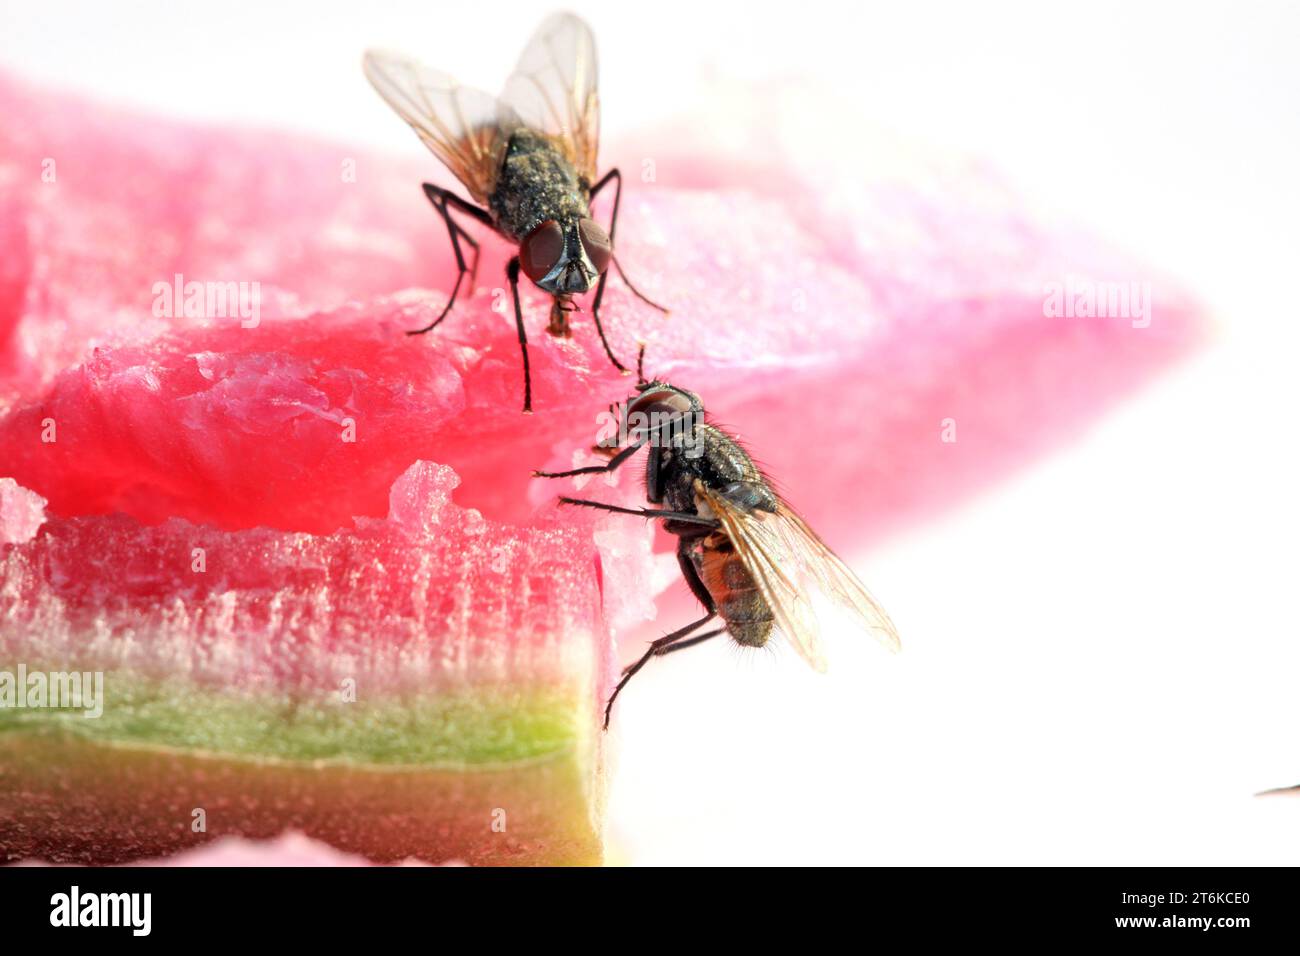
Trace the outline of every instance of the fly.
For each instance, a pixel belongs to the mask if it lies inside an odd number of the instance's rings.
[[[725,633],[743,646],[762,647],[777,629],[818,672],[826,669],[811,594],[818,591],[843,608],[893,651],[900,649],[899,637],[887,614],[848,567],[780,496],[736,439],[708,421],[698,395],[660,380],[641,383],[622,413],[618,435],[598,447],[613,454],[608,463],[558,472],[535,472],[535,477],[560,478],[614,471],[645,446],[647,500],[660,508],[626,508],[591,500],[561,497],[563,503],[661,520],[666,531],[678,537],[677,558],[683,576],[706,612],[702,618],[651,643],[642,657],[626,668],[605,709],[605,728],[618,694],[649,659],[689,647]],[[722,626],[699,630],[719,618]]]
[[[423,334],[435,328],[451,311],[467,272],[473,290],[480,247],[452,211],[489,227],[519,247],[507,265],[524,370],[524,412],[531,412],[531,385],[527,341],[518,291],[520,271],[553,298],[548,332],[565,338],[570,334],[568,313],[578,309],[572,298],[596,288],[590,314],[607,357],[618,370],[627,371],[610,348],[599,315],[610,263],[637,298],[666,313],[631,285],[613,253],[622,181],[618,167],[597,178],[599,111],[595,41],[588,25],[572,14],[556,14],[544,21],[525,48],[500,97],[458,84],[452,77],[398,55],[369,51],[364,58],[364,72],[373,86],[465,187],[474,202],[427,182],[422,188],[446,225],[459,272],[446,307],[433,323],[407,334]],[[608,232],[591,217],[591,201],[612,181],[614,200]],[[473,264],[468,266],[462,241],[473,251]]]

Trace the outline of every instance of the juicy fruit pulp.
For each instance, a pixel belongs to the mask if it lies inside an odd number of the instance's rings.
[[[0,711],[0,845],[10,857],[111,861],[161,855],[229,833],[264,838],[290,827],[375,860],[590,862],[601,858],[601,707],[616,665],[611,639],[654,616],[654,597],[676,577],[642,522],[551,505],[568,483],[531,481],[530,470],[588,463],[604,406],[627,396],[632,382],[608,367],[588,317],[578,312],[570,341],[545,336],[546,296],[521,288],[531,345],[535,415],[521,416],[520,357],[501,268],[508,249],[485,236],[478,286],[430,336],[407,338],[440,312],[455,272],[444,232],[418,190],[426,169],[292,137],[185,128],[0,83],[0,211],[0,479],[0,575],[0,668],[103,670],[106,702],[99,720],[48,710]],[[674,310],[664,319],[611,278],[601,317],[626,362],[647,339],[647,371],[692,389],[747,442],[813,524],[841,548],[934,512],[1068,434],[1201,339],[1202,319],[1174,285],[1158,284],[1148,328],[1124,318],[1060,319],[1044,315],[1044,286],[1071,273],[1117,279],[1145,272],[1093,241],[1046,227],[1005,202],[991,205],[980,181],[865,181],[857,169],[808,171],[793,162],[762,167],[723,153],[676,162],[662,153],[658,179],[626,192],[618,231],[621,261],[646,293]],[[186,281],[258,285],[258,319],[158,303],[178,274]],[[634,465],[614,480],[589,480],[584,494],[640,503]],[[57,175],[41,179],[42,157],[56,158]]]

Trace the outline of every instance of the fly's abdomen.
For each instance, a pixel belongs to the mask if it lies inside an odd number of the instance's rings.
[[[769,606],[758,589],[751,574],[727,537],[721,534],[714,534],[707,538],[695,556],[695,563],[702,582],[716,603],[719,616],[723,619],[731,636],[740,644],[755,647],[764,645],[769,638],[773,627],[773,616]]]

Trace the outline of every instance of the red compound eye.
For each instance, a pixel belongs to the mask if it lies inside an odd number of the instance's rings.
[[[589,260],[596,269],[598,273],[603,274],[606,270],[612,255],[612,246],[608,234],[592,219],[582,219],[579,224],[579,232],[582,244]]]
[[[691,402],[689,397],[674,389],[653,389],[645,392],[629,405],[628,414],[660,414],[673,417],[685,415],[691,411]]]
[[[520,248],[520,265],[525,274],[535,282],[539,282],[556,266],[564,252],[565,242],[563,232],[559,224],[553,220],[547,220],[534,229],[522,242]]]

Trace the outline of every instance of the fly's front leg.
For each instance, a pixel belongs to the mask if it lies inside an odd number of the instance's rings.
[[[480,253],[479,243],[450,215],[449,205],[474,217],[485,224],[491,225],[491,219],[487,212],[462,200],[450,191],[426,182],[423,186],[426,195],[445,223],[458,267],[458,274],[447,304],[437,319],[421,329],[408,331],[408,335],[424,334],[432,330],[449,314],[455,303],[466,272],[470,273],[470,290],[472,294]],[[468,268],[460,244],[461,238],[473,249],[473,266]]]
[[[520,262],[518,256],[514,256],[507,264],[507,276],[511,289],[516,319],[518,338],[521,349],[524,377],[524,402],[523,411],[526,415],[531,413],[531,385],[528,348],[521,307],[518,291],[518,278],[520,270]]]
[[[600,308],[608,275],[608,268],[600,276],[592,306],[592,318],[604,350],[611,363],[621,372],[626,373],[628,370],[613,353],[606,336],[600,318]],[[614,203],[610,226],[608,232],[611,250],[613,246],[621,191],[621,174],[615,167],[593,186],[590,195],[593,199],[606,184],[612,179],[616,182]]]
[[[617,257],[611,256],[611,260],[614,266],[623,282],[632,293],[643,302],[666,315],[670,314],[670,309],[650,299],[637,288],[628,278]]]
[[[590,192],[593,199],[610,180],[615,181],[615,196],[608,233],[612,250],[613,248],[621,196],[621,172],[616,166],[597,182]],[[635,285],[628,279],[616,255],[611,254],[611,259],[622,281],[635,296],[647,304],[665,314],[669,312],[667,308],[651,300],[637,289]],[[593,307],[593,314],[598,313],[608,269],[601,277]]]
[[[614,354],[605,334],[599,315],[599,311],[604,288],[608,273],[607,270],[600,278],[592,308],[592,319],[597,331],[602,346],[610,362],[622,373],[628,373],[629,371]]]
[[[640,449],[647,439],[643,438],[621,450],[605,464],[582,467],[561,472],[555,472],[533,471],[533,477],[554,478],[572,477],[581,475],[611,472],[615,470]]]

